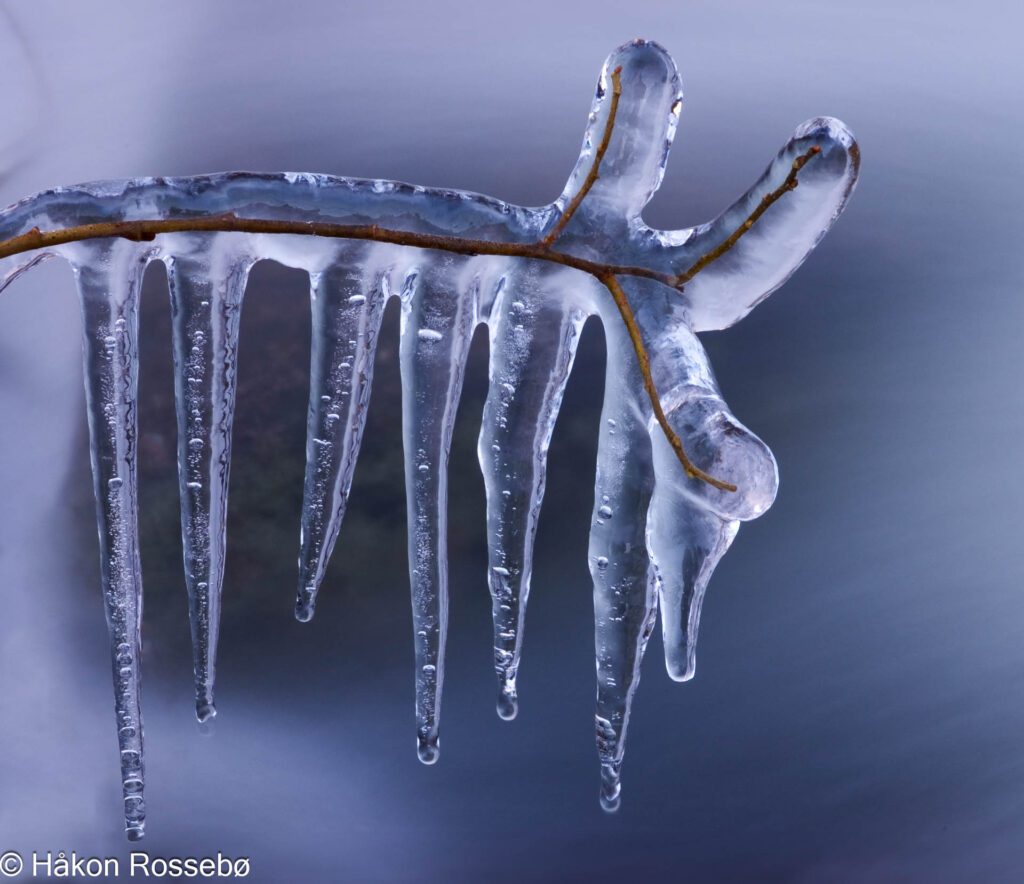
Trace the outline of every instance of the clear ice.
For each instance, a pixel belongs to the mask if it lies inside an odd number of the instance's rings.
[[[272,259],[310,274],[313,337],[296,617],[309,621],[343,518],[365,423],[381,319],[387,299],[400,298],[404,444],[414,638],[417,753],[425,764],[437,761],[447,613],[447,459],[471,336],[480,322],[490,329],[490,383],[478,446],[485,481],[498,715],[516,717],[519,667],[537,521],[545,486],[546,456],[582,326],[594,314],[604,321],[608,358],[589,552],[594,594],[597,689],[596,729],[603,808],[617,809],[627,725],[645,648],[660,612],[668,673],[679,682],[693,677],[701,608],[709,578],[743,522],[765,513],[777,492],[777,468],[769,448],[728,411],[696,332],[730,327],[789,278],[842,211],[856,180],[859,156],[852,134],[834,118],[817,118],[800,125],[754,186],[713,222],[690,229],[660,232],[644,225],[640,214],[660,184],[682,102],[680,84],[672,58],[654,42],[634,41],[614,51],[602,69],[580,156],[562,195],[548,207],[522,208],[477,194],[323,175],[238,173],[104,182],[45,191],[0,212],[0,241],[39,230],[109,221],[203,217],[230,212],[241,218],[379,225],[394,230],[512,243],[535,243],[551,231],[588,180],[611,109],[613,71],[619,71],[622,95],[598,176],[555,242],[557,251],[594,261],[680,275],[746,225],[745,234],[678,291],[650,278],[619,277],[650,358],[650,373],[668,420],[696,465],[739,489],[725,492],[686,474],[654,417],[631,340],[606,287],[592,275],[542,260],[459,254],[408,246],[288,234],[177,232],[146,241],[94,239],[6,257],[0,263],[0,288],[44,258],[59,254],[74,268],[83,311],[85,376],[105,604],[109,624],[127,833],[133,840],[144,834],[143,755],[139,676],[142,595],[136,512],[136,403],[138,302],[141,277],[150,260],[167,264],[172,304],[184,569],[193,639],[197,716],[212,717],[240,310],[248,272],[257,260]],[[785,183],[796,158],[818,147],[793,188],[749,224],[762,199]]]

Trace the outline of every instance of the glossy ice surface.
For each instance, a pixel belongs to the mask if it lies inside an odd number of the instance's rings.
[[[680,681],[692,677],[701,607],[710,575],[744,521],[760,516],[773,502],[779,477],[769,448],[730,414],[696,333],[733,325],[788,278],[840,214],[857,178],[858,152],[850,132],[836,120],[819,117],[801,125],[751,190],[710,224],[675,232],[648,229],[640,214],[660,183],[681,107],[681,88],[673,61],[657,44],[637,40],[615,50],[602,71],[578,162],[561,196],[549,206],[525,209],[475,194],[321,175],[231,173],[175,179],[138,179],[59,188],[27,199],[0,213],[0,241],[28,232],[106,221],[199,217],[230,212],[241,218],[379,225],[386,229],[501,242],[534,243],[552,229],[587,178],[609,114],[611,71],[621,70],[621,99],[599,177],[557,239],[558,251],[589,260],[679,275],[727,240],[789,175],[795,159],[818,147],[799,179],[734,245],[678,291],[648,278],[620,277],[651,361],[651,374],[667,418],[697,466],[739,489],[729,493],[687,476],[654,418],[634,348],[606,287],[586,273],[542,260],[457,254],[406,246],[284,234],[174,232],[146,242],[99,238],[0,260],[0,288],[50,253],[66,258],[74,268],[83,308],[85,372],[105,600],[110,631],[128,835],[141,838],[145,821],[139,671],[142,594],[136,514],[136,402],[138,302],[143,270],[151,260],[167,264],[172,300],[182,529],[193,641],[197,716],[214,716],[214,683],[224,555],[239,319],[248,272],[257,260],[272,259],[309,273],[314,326],[296,617],[308,621],[342,522],[366,418],[379,328],[386,300],[400,298],[403,419],[415,657],[417,748],[425,764],[437,761],[447,610],[446,506],[448,453],[470,340],[478,324],[490,331],[490,384],[478,447],[486,492],[498,714],[513,719],[535,532],[545,484],[546,455],[583,324],[593,314],[604,321],[608,357],[589,554],[594,590],[597,681],[596,725],[604,808],[617,808],[627,723],[644,650],[660,610],[669,675]]]

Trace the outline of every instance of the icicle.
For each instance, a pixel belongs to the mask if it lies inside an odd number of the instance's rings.
[[[176,404],[178,423],[178,464],[185,573],[192,633],[197,717],[201,723],[215,716],[214,686],[226,541],[227,501],[240,311],[251,259],[228,248],[219,237],[200,236],[176,241],[174,256],[167,259],[169,286],[172,306]]]
[[[312,339],[311,379],[307,428],[305,489],[302,513],[296,617],[303,622],[313,617],[316,597],[343,520],[367,414],[379,328],[388,293],[386,274],[377,274],[366,270],[366,248],[344,249],[339,264],[311,275]]]
[[[645,543],[646,517],[654,483],[646,404],[636,395],[640,380],[636,362],[622,329],[606,329],[609,353],[589,549],[589,564],[594,586],[596,667],[597,681],[596,733],[602,780],[601,805],[608,812],[617,810],[620,802],[620,772],[632,699],[639,681],[640,665],[657,611],[653,582]]]
[[[400,354],[403,395],[403,428],[408,520],[408,540],[416,666],[417,753],[422,763],[431,764],[438,759],[438,726],[443,679],[447,613],[447,474],[450,443],[470,340],[476,322],[475,287],[466,278],[471,262],[456,258],[423,254],[415,269],[409,273],[403,291]]]
[[[661,614],[666,665],[669,675],[676,681],[687,681],[694,676],[696,645],[702,605],[711,574],[739,531],[739,522],[722,519],[712,513],[694,506],[692,502],[672,490],[657,486],[651,508],[649,543],[659,581]]]
[[[478,453],[487,493],[489,562],[488,581],[492,598],[495,668],[499,683],[497,710],[500,717],[511,721],[518,709],[516,684],[532,567],[533,545],[545,482],[547,452],[586,313],[572,304],[572,291],[580,286],[573,274],[531,263],[508,270],[490,314],[490,386],[484,410]]]
[[[668,673],[676,681],[686,681],[694,676],[696,645],[702,605],[711,575],[737,534],[740,522],[712,511],[689,493],[686,485],[659,481],[655,488],[648,518],[648,547],[658,579],[665,659]],[[660,470],[668,467],[673,454],[664,440],[654,436],[655,468]],[[697,409],[690,407],[691,415]]]
[[[69,249],[82,304],[84,328],[84,371],[100,548],[102,585],[111,646],[126,831],[130,840],[142,839],[145,827],[143,730],[140,702],[140,672],[142,588],[138,543],[136,483],[137,431],[136,426],[138,299],[145,262],[136,246],[122,241],[106,240]]]

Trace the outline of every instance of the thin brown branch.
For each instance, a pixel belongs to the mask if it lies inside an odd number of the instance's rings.
[[[122,238],[138,242],[152,241],[161,234],[191,232],[239,232],[243,233],[309,235],[330,238],[365,240],[436,250],[465,255],[491,255],[537,259],[555,263],[585,272],[601,281],[609,290],[624,321],[639,362],[645,386],[657,419],[688,475],[702,479],[723,490],[736,490],[734,486],[719,481],[697,469],[688,458],[679,439],[667,422],[650,374],[649,358],[634,316],[616,276],[621,275],[650,278],[670,285],[670,277],[646,268],[605,265],[549,249],[539,243],[506,243],[386,229],[375,225],[354,225],[244,218],[229,213],[215,216],[97,223],[46,231],[35,228],[22,235],[0,242],[0,259],[27,252],[99,238]]]
[[[99,238],[122,238],[138,242],[151,241],[161,234],[188,232],[233,232],[257,234],[307,235],[328,238],[364,240],[443,251],[470,256],[489,255],[538,259],[580,270],[594,276],[610,271],[619,275],[649,278],[670,285],[671,275],[641,267],[609,265],[551,250],[536,243],[511,243],[386,229],[375,225],[353,225],[332,223],[243,218],[231,213],[212,216],[93,223],[47,231],[34,228],[24,234],[0,242],[0,259],[21,253]]]
[[[540,245],[550,247],[568,224],[582,202],[599,177],[600,165],[610,143],[621,94],[621,66],[616,68],[611,72],[612,90],[608,115],[602,137],[594,156],[594,161],[580,189],[570,201],[551,231],[540,240]]]
[[[767,209],[786,193],[796,188],[798,184],[798,174],[807,162],[821,151],[821,147],[813,146],[805,153],[796,158],[786,179],[780,186],[764,196],[757,206],[743,223],[726,239],[716,247],[702,256],[687,270],[674,278],[672,287],[678,287],[689,281],[698,273],[719,258],[736,245],[740,238],[750,230]]]
[[[624,322],[634,350],[637,356],[644,386],[651,403],[654,415],[683,468],[688,476],[701,480],[721,490],[732,492],[737,491],[737,486],[715,478],[697,467],[688,457],[681,440],[669,423],[663,409],[650,369],[650,360],[637,323],[627,297],[614,273],[605,273],[598,277],[610,293]]]

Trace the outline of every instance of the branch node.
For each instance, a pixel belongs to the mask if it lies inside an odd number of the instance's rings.
[[[737,486],[714,477],[697,467],[689,458],[681,440],[669,423],[662,406],[650,369],[650,359],[639,328],[625,292],[614,273],[606,272],[598,277],[610,293],[624,323],[638,361],[644,386],[649,398],[655,418],[688,477],[703,481],[720,490],[731,492],[737,492]]]

